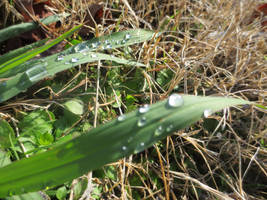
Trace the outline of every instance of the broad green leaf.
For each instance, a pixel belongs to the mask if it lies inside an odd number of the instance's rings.
[[[249,104],[250,102],[238,99],[219,97],[202,97],[186,95],[182,96],[173,94],[166,100],[150,106],[146,106],[103,125],[90,131],[67,142],[57,146],[46,152],[38,154],[26,159],[22,159],[0,169],[0,197],[22,193],[23,191],[27,192],[39,190],[61,184],[72,179],[80,176],[91,170],[96,169],[108,163],[113,162],[123,157],[142,151],[147,148],[152,146],[155,142],[180,129],[184,128],[200,119],[203,116],[207,117],[212,113],[217,111],[225,107],[241,104]]]
[[[6,200],[45,200],[44,196],[46,196],[38,192],[31,192],[33,193],[28,193],[20,195],[13,196],[11,197],[7,197]],[[0,148],[0,167],[2,167],[11,163],[10,159],[7,153],[3,151]]]
[[[13,68],[18,67],[20,64],[24,63],[28,60],[45,51],[53,46],[57,44],[63,40],[71,35],[81,27],[83,25],[78,25],[80,26],[77,26],[65,33],[60,36],[54,40],[47,44],[30,51],[25,53],[10,60],[9,60],[1,65],[0,66],[0,74],[9,70]]]
[[[31,86],[37,82],[47,77],[52,76],[57,73],[64,70],[71,68],[84,63],[94,62],[100,60],[108,60],[127,65],[143,66],[142,64],[135,62],[111,56],[106,54],[98,53],[90,53],[91,54],[85,55],[82,53],[77,53],[65,56],[65,61],[56,62],[54,57],[48,57],[45,61],[41,61],[27,70],[23,73],[20,73],[13,77],[5,81],[0,82],[0,103],[5,101],[13,97],[21,92],[25,91]]]
[[[84,52],[102,50],[106,50],[118,48],[123,47],[142,42],[152,39],[152,38],[158,36],[152,31],[141,29],[131,29],[133,30],[129,30],[113,33],[109,35],[91,39],[91,40],[79,43],[79,44],[68,49],[63,52],[63,53],[67,54],[79,52]]]
[[[0,30],[0,42],[4,41],[8,39],[16,36],[22,33],[38,28],[40,26],[35,22],[30,22],[28,23],[24,23],[16,25],[11,26],[4,29]],[[70,15],[65,13],[64,14],[54,15],[40,20],[43,24],[47,25],[54,22],[59,21],[59,20],[68,16]]]
[[[4,64],[3,63],[8,61],[9,60],[13,59],[13,58],[18,56],[30,50],[40,46],[44,44],[48,41],[48,39],[44,39],[44,40],[39,41],[29,45],[22,47],[18,49],[16,49],[1,56],[0,59],[0,64]]]
[[[0,103],[5,101],[11,98],[19,93],[27,90],[31,86],[37,82],[49,76],[52,76],[59,72],[76,66],[81,64],[103,60],[113,61],[120,64],[128,65],[141,66],[145,66],[142,64],[137,62],[125,60],[125,59],[115,57],[111,55],[100,53],[95,53],[91,51],[96,50],[116,48],[141,42],[145,41],[153,37],[154,33],[150,31],[141,30],[140,28],[136,30],[132,30],[115,33],[111,34],[111,35],[93,39],[87,42],[79,44],[61,53],[56,54],[45,58],[34,61],[30,61],[20,65],[5,72],[0,74],[0,78],[7,78],[7,80],[0,82]],[[95,48],[90,48],[90,45],[94,44],[97,43]],[[110,41],[113,46],[109,46],[110,44],[104,41]],[[12,73],[12,75],[17,74],[13,77],[9,77]],[[9,65],[4,71],[11,67]],[[1,73],[1,67],[0,70]]]
[[[5,148],[7,148],[11,146],[10,139],[14,140],[15,136],[15,134],[12,128],[9,124],[9,123],[4,120],[1,120],[0,118],[0,147]]]
[[[47,133],[52,133],[53,125],[53,121],[55,118],[52,112],[48,112],[44,110],[36,110],[38,111],[34,111],[27,115],[20,121],[18,125],[21,130],[21,135],[38,136]]]

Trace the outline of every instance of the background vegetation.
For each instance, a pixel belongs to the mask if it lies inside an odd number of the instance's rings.
[[[132,28],[143,28],[163,33],[159,38],[141,44],[114,50],[111,54],[141,63],[146,67],[131,67],[117,64],[110,61],[85,64],[60,73],[37,83],[25,92],[6,102],[0,104],[0,116],[11,124],[20,142],[10,149],[9,156],[12,161],[43,151],[57,139],[67,135],[72,137],[84,131],[111,120],[123,113],[127,113],[145,104],[151,104],[164,99],[174,92],[194,95],[239,97],[266,106],[267,78],[266,29],[264,22],[264,12],[256,11],[262,1],[249,0],[245,1],[211,0],[192,1],[188,0],[173,1],[169,0],[157,1],[126,0],[118,1],[60,1],[54,0],[51,5],[56,13],[66,12],[72,15],[61,23],[55,32],[46,31],[51,37],[60,35],[75,26],[84,23],[86,27],[66,42],[70,46],[76,42]],[[239,109],[227,109],[170,136],[141,153],[133,155],[94,171],[56,188],[49,188],[42,193],[43,198],[60,199],[206,199],[216,199],[219,193],[224,199],[267,199],[267,143],[266,112],[263,108],[245,106]],[[14,2],[3,1],[1,24],[2,28],[18,21],[19,15],[13,8]],[[94,17],[97,27],[87,17],[87,11],[95,5]],[[69,116],[74,103],[77,111],[82,105],[87,109]],[[1,51],[5,52],[9,44],[3,43]],[[1,146],[10,146],[9,141],[2,142]],[[75,97],[82,101],[69,102]],[[2,127],[8,127],[3,121]],[[111,53],[108,49],[106,53]]]

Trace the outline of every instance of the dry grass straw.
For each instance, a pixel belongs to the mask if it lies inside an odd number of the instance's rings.
[[[102,2],[105,7],[105,12],[110,11],[114,17],[110,19],[103,19],[102,25],[91,31],[97,35],[102,35],[117,30],[122,30],[130,28],[145,28],[164,32],[158,41],[153,41],[133,49],[137,59],[145,63],[147,67],[143,74],[150,88],[141,95],[152,103],[169,95],[174,89],[181,93],[197,95],[207,95],[240,97],[266,106],[267,84],[267,65],[266,58],[267,54],[266,37],[261,26],[260,19],[256,19],[249,24],[250,18],[254,9],[261,1],[249,0],[245,1],[211,0],[192,1],[188,0],[126,0],[120,1],[108,0]],[[200,122],[185,130],[179,132],[163,141],[156,147],[142,153],[112,164],[118,170],[118,177],[117,181],[105,179],[92,178],[93,184],[104,188],[102,199],[134,199],[134,193],[138,193],[144,199],[267,199],[267,142],[266,111],[256,107],[250,108],[244,107],[240,109],[225,109],[223,113],[210,118],[219,125],[211,131],[204,128],[205,120]],[[53,1],[63,8],[73,13],[70,25],[79,24],[84,20],[84,12],[87,8],[87,3],[83,1],[58,1]],[[167,69],[173,71],[173,78],[164,88],[156,82],[158,72]],[[140,180],[141,185],[131,185],[133,176]],[[66,9],[67,5],[73,5],[73,10]],[[105,95],[101,92],[101,98],[105,103]],[[158,64],[151,65],[151,60]]]

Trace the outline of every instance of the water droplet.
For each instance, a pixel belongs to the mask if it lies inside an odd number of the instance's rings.
[[[145,143],[144,142],[140,142],[139,145],[138,144],[135,150],[134,149],[134,154],[138,153],[144,150],[145,146]]]
[[[91,46],[92,48],[96,48],[97,47],[97,43],[92,43]]]
[[[145,106],[140,107],[138,111],[140,111],[138,112],[142,114],[148,112],[150,108],[148,104],[143,105]]]
[[[109,43],[110,45],[110,41],[109,40],[105,40],[104,43],[108,45]]]
[[[171,132],[174,127],[171,123],[166,129],[167,132]]]
[[[92,59],[93,58],[96,58],[98,56],[95,54],[91,54]]]
[[[125,36],[125,40],[129,40],[131,37],[131,36],[128,32]]]
[[[155,133],[154,131],[155,136],[160,136],[164,131],[163,127],[160,125],[155,131]]]
[[[128,137],[130,138],[126,141],[129,143],[131,143],[133,139],[133,137]]]
[[[121,44],[125,44],[126,42],[126,40],[122,40],[121,43]]]
[[[46,63],[42,63],[44,64],[39,64],[34,66],[26,71],[25,73],[26,73],[28,77],[31,82],[36,82],[44,78],[48,75],[48,73],[45,66],[48,64]],[[23,83],[20,84],[23,86]]]
[[[69,62],[65,62],[66,65],[69,65],[71,63]]]
[[[127,150],[127,147],[126,146],[122,146],[122,150],[125,151]]]
[[[61,61],[65,59],[64,58],[62,55],[60,55],[57,57],[57,61]]]
[[[176,94],[172,94],[168,99],[168,105],[171,107],[179,107],[183,105],[184,101],[181,95]]]
[[[112,47],[111,43],[110,45],[109,43],[106,47],[106,49],[111,49]]]
[[[146,123],[146,117],[142,117],[138,120],[137,124],[140,128],[141,127],[145,125]]]
[[[86,45],[86,47],[80,50],[79,52],[85,54],[86,54],[89,49],[87,47]]]
[[[75,54],[76,53],[79,51],[79,45],[76,45],[73,49]]]
[[[77,58],[73,58],[72,57],[71,62],[74,63],[78,62],[78,59]]]
[[[210,109],[205,109],[203,113],[204,117],[207,118],[212,114],[212,110]]]
[[[115,43],[117,45],[121,44],[119,43],[121,42],[117,40]]]
[[[120,115],[117,119],[119,122],[124,121],[126,118],[126,116],[124,115]]]

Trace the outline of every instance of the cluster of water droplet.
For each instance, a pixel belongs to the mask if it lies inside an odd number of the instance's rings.
[[[102,41],[96,41],[89,44],[86,42],[82,42],[73,47],[68,51],[66,52],[71,53],[81,53],[85,56],[89,56],[92,58],[97,58],[97,55],[93,53],[89,53],[98,49],[100,49],[105,50],[113,48],[113,45],[117,46],[125,44],[131,37],[132,36],[128,33],[127,32],[122,40],[117,40],[115,41],[114,39],[110,40],[107,39],[101,42]],[[68,65],[72,63],[76,63],[80,60],[78,58],[74,57],[69,60],[65,61],[65,64]],[[64,55],[60,54],[62,55],[57,56],[56,61],[59,62],[60,62],[65,60]]]
[[[138,113],[142,115],[143,114],[144,114],[148,112],[150,108],[148,104],[146,104],[138,109]],[[137,126],[142,127],[146,125],[147,120],[145,116],[140,116],[140,117],[137,122]]]

